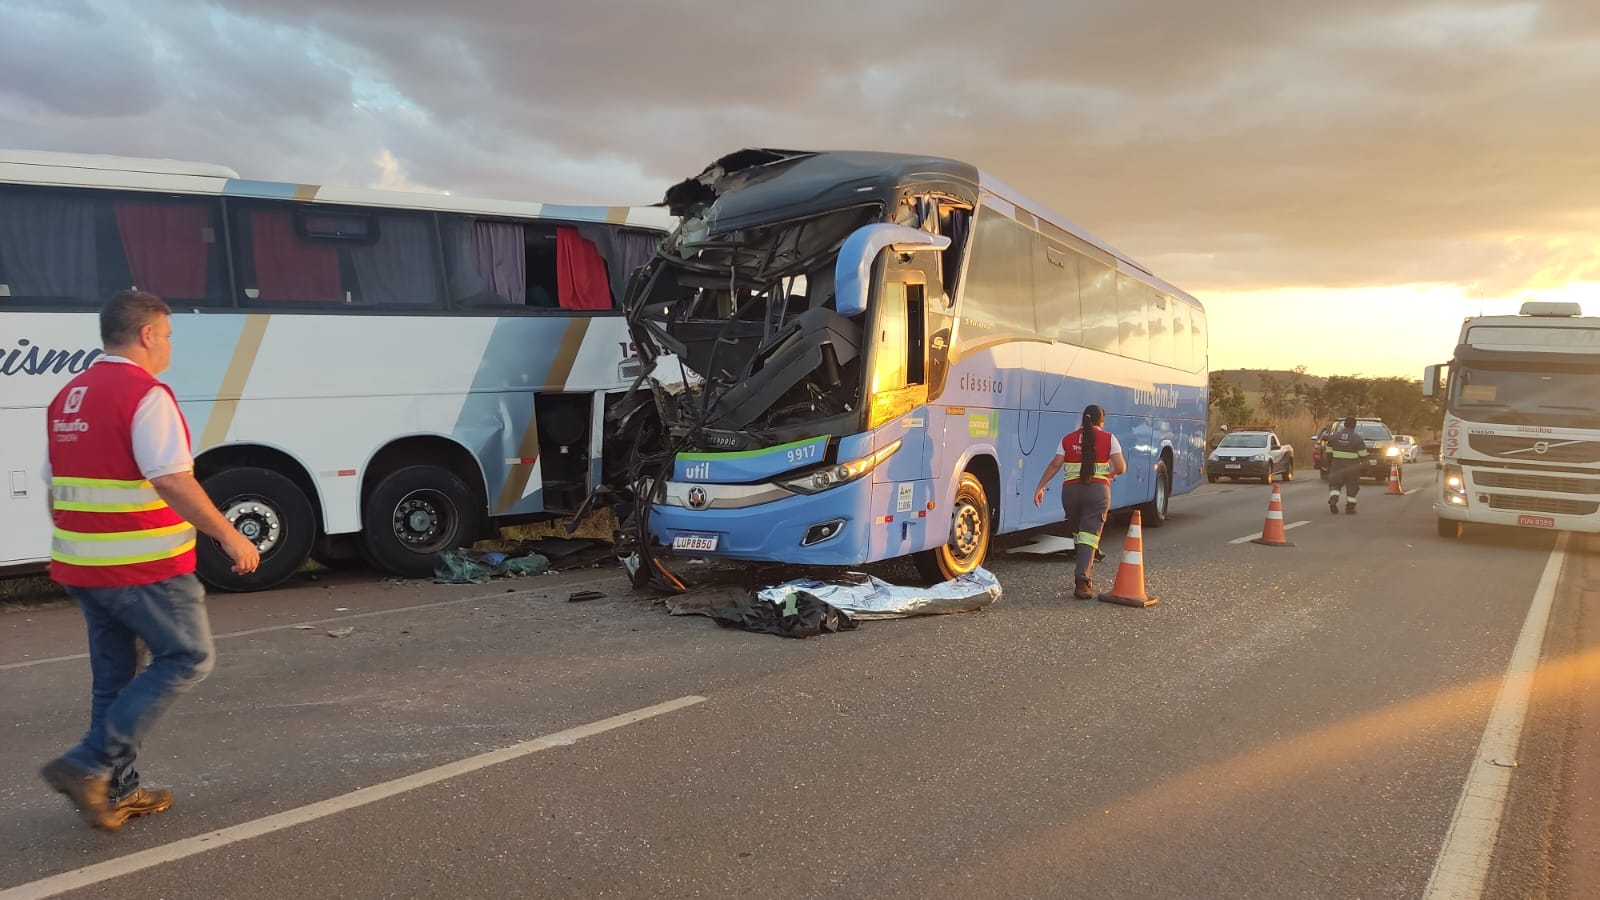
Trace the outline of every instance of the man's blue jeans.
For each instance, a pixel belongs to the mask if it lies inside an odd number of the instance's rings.
[[[151,584],[132,587],[90,588],[67,586],[66,591],[79,603],[87,622],[90,661],[93,680],[90,726],[82,741],[64,755],[66,761],[86,774],[109,777],[108,800],[114,803],[139,788],[139,775],[133,766],[143,739],[171,701],[203,680],[214,666],[214,648],[202,585],[192,573]],[[151,653],[148,666],[137,674],[136,638],[142,638]]]

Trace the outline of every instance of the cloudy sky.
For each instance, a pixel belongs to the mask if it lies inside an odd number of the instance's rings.
[[[917,0],[781,3],[585,0],[220,0],[0,0],[0,142],[18,148],[168,157],[224,163],[247,177],[436,190],[557,202],[656,203],[666,185],[740,146],[888,149],[962,157],[1089,229],[1201,298],[1212,313],[1212,368],[1306,365],[1319,374],[1413,375],[1448,354],[1462,315],[1513,310],[1522,298],[1578,300],[1600,315],[1600,2],[1581,0],[1501,2],[1382,0]]]

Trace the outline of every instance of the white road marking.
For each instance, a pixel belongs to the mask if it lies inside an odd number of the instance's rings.
[[[461,604],[494,600],[514,599],[541,591],[535,590],[526,590],[513,593],[501,593],[468,597],[346,615],[256,628],[215,635],[213,640],[223,640],[277,631],[292,630],[305,625],[318,626],[348,621],[415,611],[447,607]],[[76,654],[1,664],[0,671],[23,668],[53,663],[87,659],[88,653]]]
[[[73,870],[0,891],[0,900],[33,900],[50,897],[306,823],[549,749],[573,744],[579,740],[704,702],[704,696],[691,695],[537,738],[294,809]]]
[[[1231,540],[1227,543],[1232,544],[1240,544],[1252,541],[1261,538],[1264,532],[1256,532],[1256,533]],[[1285,531],[1305,525],[1310,524],[1310,520],[1301,520],[1284,525]]]
[[[1408,496],[1417,492],[1422,489],[1418,488],[1414,488],[1412,489],[1403,491],[1404,495]]]
[[[1476,900],[1481,897],[1505,807],[1510,782],[1515,769],[1496,764],[1496,760],[1515,760],[1544,636],[1565,557],[1569,535],[1561,533],[1548,560],[1512,655],[1445,839],[1423,896],[1427,900]]]

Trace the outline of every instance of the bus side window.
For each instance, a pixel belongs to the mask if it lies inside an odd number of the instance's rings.
[[[236,206],[234,239],[240,287],[249,305],[304,304],[374,307],[435,307],[441,305],[440,278],[432,215],[424,213],[365,209],[345,209],[307,204],[252,202]]]
[[[0,187],[0,302],[10,306],[97,306],[108,294],[131,288],[150,291],[170,301],[174,307],[221,304],[227,279],[219,243],[219,203],[213,198],[189,198],[150,193],[117,193],[95,190]]]

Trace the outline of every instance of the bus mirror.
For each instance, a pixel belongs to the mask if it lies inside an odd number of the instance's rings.
[[[1422,383],[1422,394],[1426,397],[1436,397],[1439,393],[1439,379],[1440,365],[1430,365],[1425,368]]]
[[[948,237],[890,223],[878,223],[861,227],[850,235],[841,247],[836,265],[835,309],[839,315],[849,319],[866,311],[872,267],[879,253],[887,247],[902,252],[945,249],[951,244]]]

